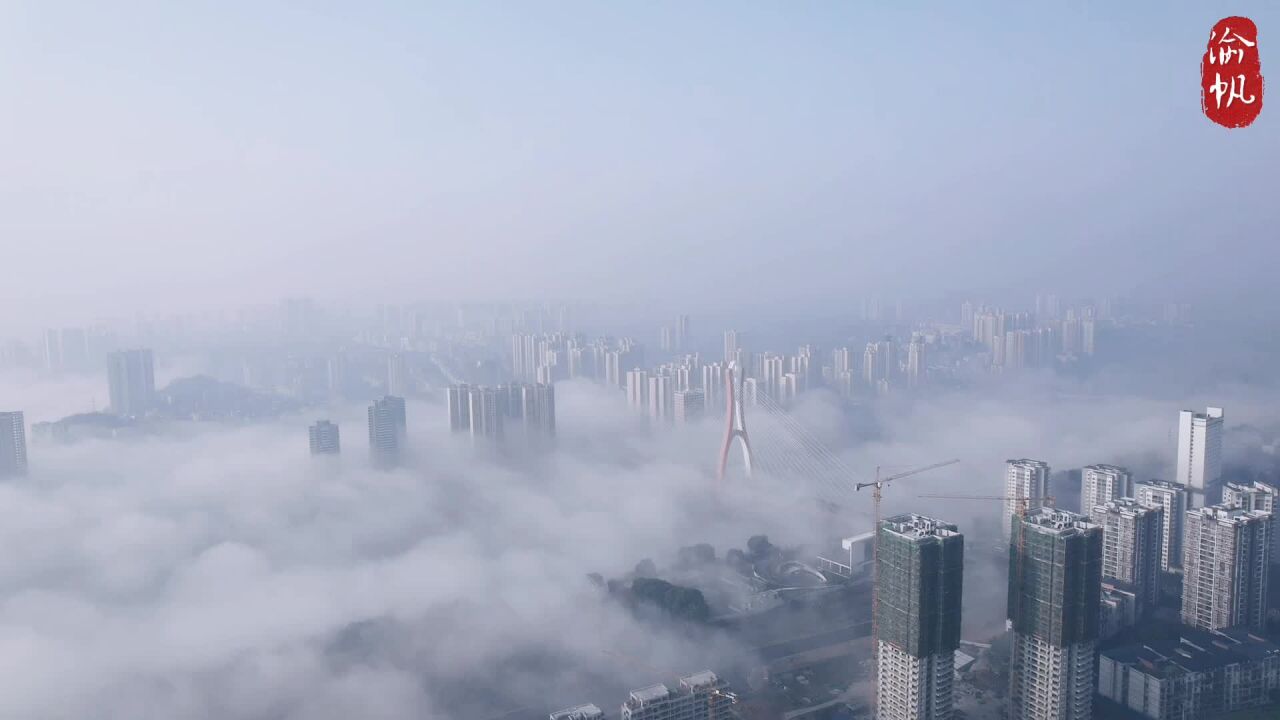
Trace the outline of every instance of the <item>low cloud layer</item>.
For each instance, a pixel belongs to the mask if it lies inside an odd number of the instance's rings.
[[[440,405],[414,402],[408,410],[412,454],[403,470],[381,473],[368,468],[362,407],[337,408],[345,453],[333,462],[307,456],[304,416],[249,427],[199,426],[131,442],[88,441],[68,446],[31,445],[31,476],[0,486],[0,669],[9,680],[0,716],[55,718],[484,718],[501,710],[585,701],[618,703],[622,690],[750,655],[730,639],[693,639],[640,622],[589,585],[586,572],[623,575],[641,558],[669,559],[679,546],[708,541],[721,552],[760,532],[783,544],[820,542],[869,528],[869,497],[849,495],[843,512],[817,525],[804,486],[765,477],[744,492],[733,478],[717,493],[712,468],[721,423],[711,418],[684,433],[648,431],[619,395],[585,383],[560,384],[558,451],[534,462],[486,459],[448,432]],[[1220,388],[1204,397],[1090,396],[1067,382],[1036,378],[848,413],[822,393],[805,398],[795,416],[867,478],[876,466],[919,465],[957,456],[963,463],[903,482],[885,492],[885,512],[920,510],[969,526],[995,517],[999,503],[922,500],[918,493],[999,494],[1002,461],[1011,456],[1042,457],[1061,469],[1093,462],[1130,463],[1141,477],[1163,474],[1173,459],[1169,433],[1179,407],[1215,402],[1226,406],[1230,427],[1249,424],[1228,442],[1228,458],[1266,458],[1273,394],[1254,388]],[[971,562],[970,589],[999,588],[998,572]],[[994,625],[970,597],[971,628]],[[772,426],[761,416],[753,427],[763,443]],[[5,397],[20,397],[6,378]]]

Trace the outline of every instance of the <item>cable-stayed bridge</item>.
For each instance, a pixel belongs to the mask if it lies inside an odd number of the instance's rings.
[[[730,365],[725,374],[726,394],[726,427],[720,451],[717,477],[726,491],[734,484],[733,476],[750,478],[762,476],[784,483],[792,496],[807,496],[816,500],[826,509],[835,512],[849,512],[855,507],[865,507],[865,503],[855,492],[860,477],[810,430],[766,393],[757,394],[752,410],[749,426],[742,390],[743,380],[736,366]],[[739,451],[742,459],[740,464],[730,461]],[[870,515],[863,510],[857,514]]]

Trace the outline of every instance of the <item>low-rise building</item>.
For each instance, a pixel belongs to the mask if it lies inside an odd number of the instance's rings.
[[[1280,690],[1280,647],[1274,640],[1243,627],[1211,631],[1183,626],[1178,637],[1164,641],[1121,647],[1101,652],[1099,660],[1098,694],[1152,720],[1197,720],[1219,714],[1272,704],[1275,691]]]
[[[710,671],[704,671],[681,678],[675,691],[661,683],[632,691],[620,711],[621,720],[709,720],[713,717],[718,718],[727,717],[729,707],[734,701],[732,694],[728,692],[726,683]]]

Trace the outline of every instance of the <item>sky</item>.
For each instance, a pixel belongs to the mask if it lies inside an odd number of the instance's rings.
[[[1258,285],[1275,262],[1277,132],[1269,109],[1248,129],[1227,131],[1200,113],[1199,60],[1214,21],[1231,14],[1247,14],[1259,25],[1263,74],[1276,65],[1269,34],[1280,15],[1269,3],[1075,3],[1059,6],[974,3],[942,8],[910,3],[528,3],[18,2],[0,8],[0,303],[64,322],[92,313],[206,308],[300,294],[393,301],[507,297],[665,298],[688,304],[829,301],[860,292],[913,293],[970,288],[1072,288],[1082,293],[1224,291]]]

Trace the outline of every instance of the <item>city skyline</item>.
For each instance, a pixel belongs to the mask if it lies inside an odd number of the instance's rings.
[[[1274,290],[1280,147],[1271,110],[1231,130],[1211,118],[1210,71],[1229,74],[1232,102],[1259,107],[1262,92],[1245,61],[1274,69],[1280,7],[1265,2],[1041,6],[585,2],[536,3],[41,3],[19,0],[0,16],[0,234],[0,457],[0,718],[144,720],[1217,720],[1280,714],[1280,300]]]

